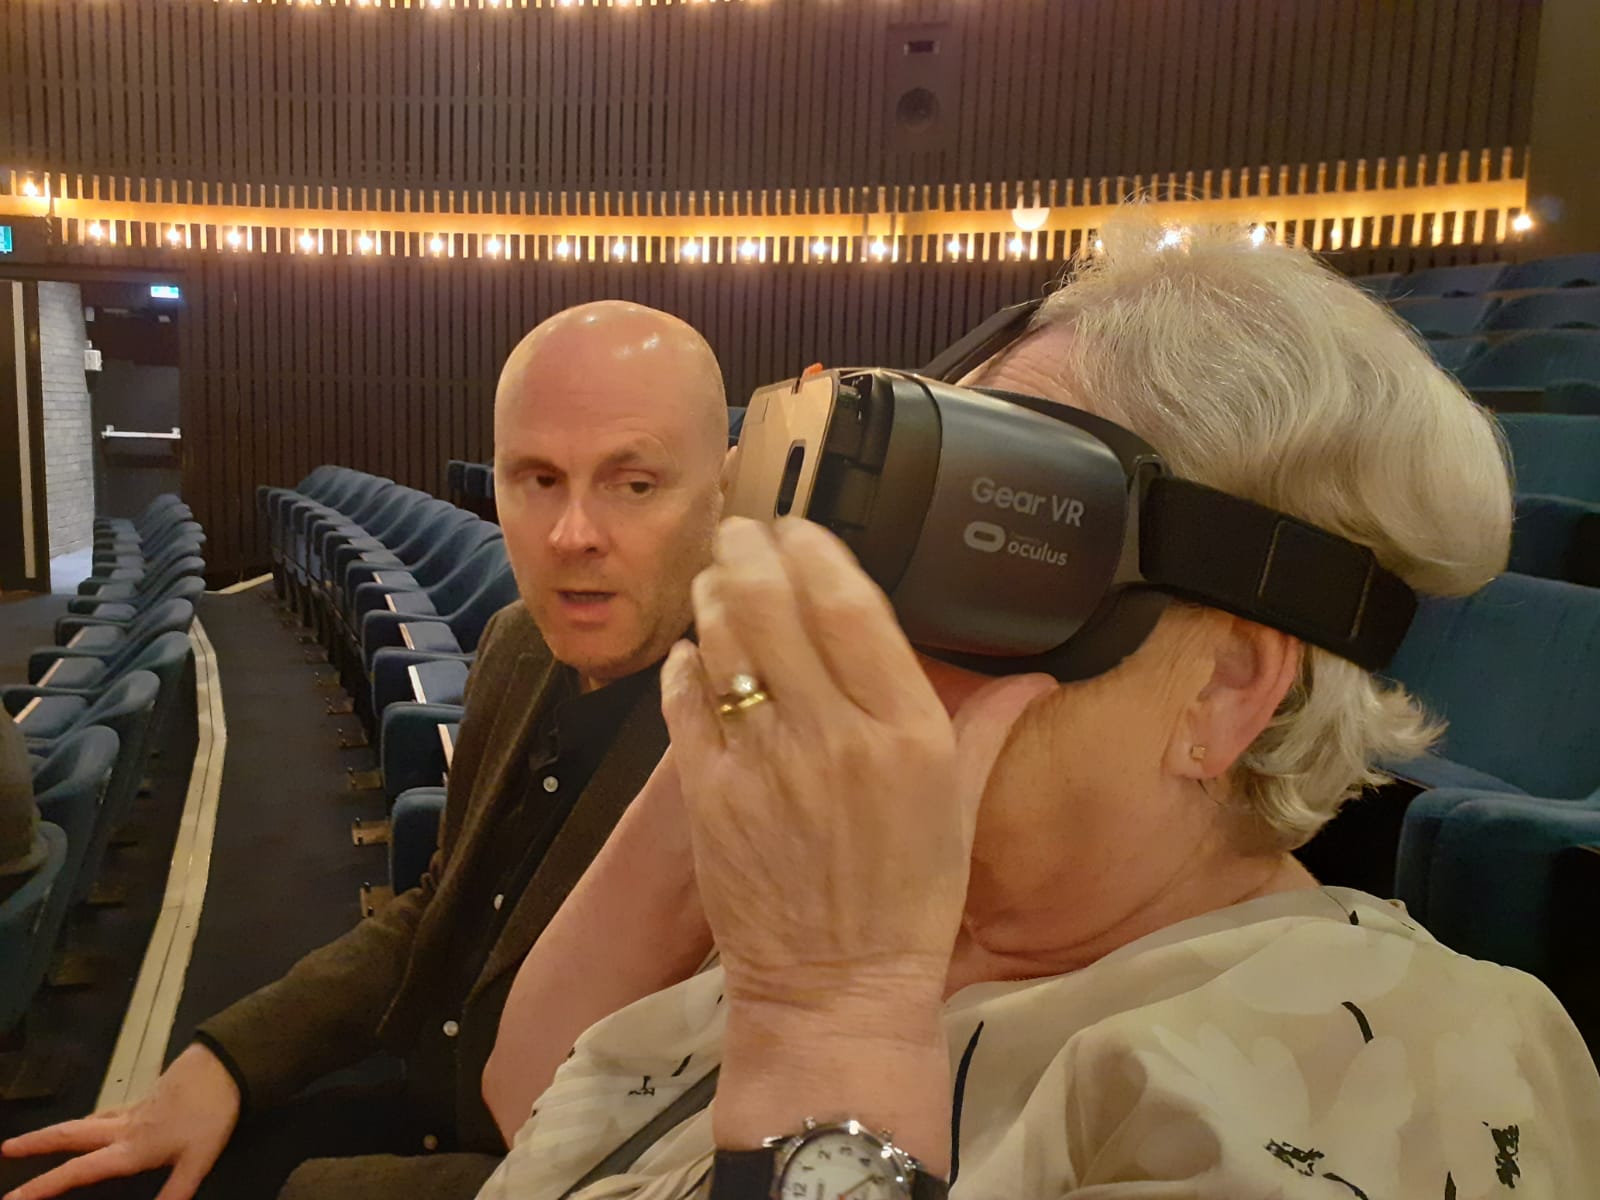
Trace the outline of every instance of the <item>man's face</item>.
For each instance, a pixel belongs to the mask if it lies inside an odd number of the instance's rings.
[[[529,372],[519,395],[496,419],[496,498],[507,547],[522,599],[556,658],[577,670],[587,686],[601,685],[657,662],[690,624],[690,580],[709,560],[712,535],[720,513],[717,455],[708,453],[683,405],[664,395],[642,395],[637,383],[564,372],[543,379]]]

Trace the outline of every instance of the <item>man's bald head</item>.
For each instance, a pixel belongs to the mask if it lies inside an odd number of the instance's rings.
[[[727,446],[727,414],[720,368],[706,341],[682,320],[644,306],[606,300],[565,310],[540,324],[512,351],[501,375],[495,402],[496,498],[507,548],[525,605],[558,659],[576,668],[587,687],[601,685],[656,664],[690,623],[690,580],[709,560],[711,539],[721,508],[720,473]]]
[[[727,407],[720,365],[706,340],[690,325],[671,314],[622,300],[601,300],[565,309],[539,324],[512,350],[501,372],[494,403],[497,440],[503,422],[520,420],[528,406],[596,403],[638,403],[681,418],[697,449],[721,459],[727,443]]]

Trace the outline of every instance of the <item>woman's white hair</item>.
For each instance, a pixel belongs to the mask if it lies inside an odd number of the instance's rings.
[[[1056,373],[1061,399],[1125,425],[1156,447],[1175,473],[1302,518],[1371,548],[1380,562],[1423,594],[1466,594],[1502,571],[1508,556],[1512,503],[1506,454],[1497,426],[1432,359],[1414,333],[1388,310],[1301,250],[1254,242],[1240,229],[1165,230],[1147,214],[1133,209],[1101,231],[1103,250],[1080,261],[1072,278],[1043,302],[1033,328],[1060,334]],[[1404,691],[1327,652],[1308,646],[1297,680],[1273,719],[1233,769],[1234,790],[1270,843],[1290,849],[1309,840],[1349,796],[1386,779],[1374,761],[1418,754],[1441,732]]]

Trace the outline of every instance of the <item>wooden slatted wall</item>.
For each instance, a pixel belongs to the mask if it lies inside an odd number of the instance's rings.
[[[1532,0],[764,0],[624,7],[406,8],[176,0],[0,0],[0,166],[112,176],[134,192],[154,180],[253,186],[249,203],[288,203],[277,187],[324,189],[324,202],[351,203],[339,189],[422,188],[473,194],[467,205],[565,193],[582,210],[590,193],[657,194],[670,206],[681,193],[1112,176],[1525,146],[1539,6]],[[943,109],[944,131],[918,143],[896,129],[893,92],[925,68]],[[907,37],[936,41],[938,54],[908,66]]]
[[[1038,263],[975,263],[936,269],[908,266],[865,271],[777,264],[748,270],[689,271],[663,264],[575,264],[559,269],[410,260],[387,262],[217,258],[200,260],[183,283],[189,306],[180,319],[184,396],[184,490],[209,534],[208,557],[218,572],[241,570],[263,559],[252,499],[255,485],[293,483],[321,461],[339,462],[440,492],[447,458],[490,458],[492,397],[499,366],[515,342],[538,321],[568,305],[605,297],[631,299],[679,314],[704,333],[721,359],[732,402],[740,403],[754,386],[795,375],[812,361],[916,366],[997,307],[1038,292],[1050,270]]]

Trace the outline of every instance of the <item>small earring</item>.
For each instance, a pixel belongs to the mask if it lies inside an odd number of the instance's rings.
[[[1189,752],[1191,759],[1197,762],[1203,761],[1207,755],[1207,746],[1196,744],[1191,747]]]

